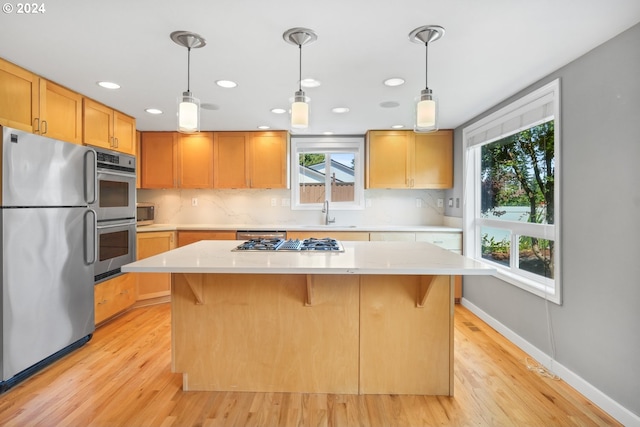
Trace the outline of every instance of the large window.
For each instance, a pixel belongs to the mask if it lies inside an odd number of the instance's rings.
[[[321,209],[325,200],[330,201],[332,210],[347,209],[363,209],[364,196],[363,187],[363,153],[364,141],[363,137],[292,137],[292,208],[297,209]]]
[[[559,81],[556,80],[464,129],[463,142],[465,149],[465,250],[467,255],[497,268],[499,278],[557,303],[561,302],[559,265],[559,187]]]

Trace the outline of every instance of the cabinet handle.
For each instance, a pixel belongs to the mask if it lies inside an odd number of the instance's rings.
[[[42,135],[45,135],[47,133],[48,129],[48,124],[46,120],[43,120],[42,122],[44,130],[42,131]]]
[[[39,118],[35,118],[34,121],[34,133],[36,133],[40,132],[39,126],[40,122],[40,120]]]
[[[107,301],[105,298],[104,300],[103,300],[99,302],[98,301],[98,305],[102,305],[108,302]]]
[[[115,148],[118,148],[119,146],[119,142],[118,138],[114,138],[115,144]]]

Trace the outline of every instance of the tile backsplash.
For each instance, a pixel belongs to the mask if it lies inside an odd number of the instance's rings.
[[[137,202],[151,202],[156,204],[156,223],[191,224],[302,225],[311,225],[322,224],[324,217],[320,210],[292,210],[288,204],[290,200],[290,190],[276,190],[272,189],[252,190],[137,190]],[[411,225],[442,225],[444,220],[444,207],[438,207],[438,199],[444,199],[445,190],[364,190],[367,207],[363,210],[343,210],[331,209],[331,216],[336,218],[335,225],[369,225],[388,226]],[[198,206],[193,206],[195,198]]]

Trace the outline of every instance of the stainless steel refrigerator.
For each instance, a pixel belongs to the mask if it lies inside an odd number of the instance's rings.
[[[0,362],[2,374],[0,392],[4,391],[49,363],[88,341],[95,329],[94,316],[94,290],[93,267],[96,251],[96,215],[88,206],[95,196],[95,151],[86,147],[2,127],[2,161],[0,213],[1,251],[0,255],[1,289],[1,337]]]

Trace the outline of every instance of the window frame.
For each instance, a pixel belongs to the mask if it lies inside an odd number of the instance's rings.
[[[561,207],[560,203],[561,177],[560,148],[561,144],[560,89],[560,80],[556,79],[501,108],[495,112],[471,124],[463,129],[463,154],[464,158],[463,179],[464,186],[463,195],[464,206],[463,217],[463,228],[465,237],[464,252],[466,256],[495,268],[497,272],[495,276],[513,285],[560,305],[562,304],[561,255]],[[554,120],[554,224],[541,224],[481,218],[481,147],[550,120]],[[554,278],[550,279],[523,270],[518,267],[519,236],[530,236],[554,241]],[[482,258],[482,243],[481,230],[483,226],[511,231],[510,264],[508,268],[495,262]]]
[[[291,180],[291,210],[315,210],[322,209],[324,203],[300,203],[299,159],[300,154],[307,152],[330,154],[335,153],[354,153],[354,201],[350,202],[331,201],[331,191],[325,191],[325,197],[331,204],[331,210],[361,210],[365,209],[364,186],[364,135],[360,136],[291,136],[291,163],[292,167]],[[329,174],[325,182],[330,180]]]

